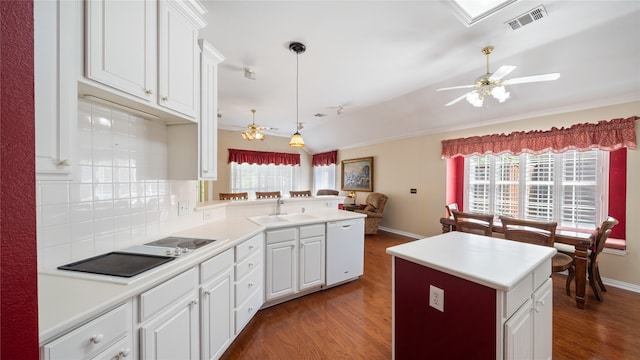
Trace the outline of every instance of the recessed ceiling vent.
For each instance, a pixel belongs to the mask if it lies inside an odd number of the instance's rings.
[[[542,18],[547,17],[547,12],[543,5],[541,5],[525,13],[520,15],[513,19],[505,23],[508,26],[513,30],[516,30],[535,21],[541,20]]]

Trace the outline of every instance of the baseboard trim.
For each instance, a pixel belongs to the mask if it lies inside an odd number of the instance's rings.
[[[605,285],[614,287],[633,292],[638,293],[640,294],[640,285],[633,284],[620,281],[612,279],[604,278],[602,278],[602,280]]]
[[[398,230],[385,227],[379,226],[379,230],[383,230],[383,231],[395,234],[412,238],[417,239],[422,239],[427,237],[427,236],[416,234]]]

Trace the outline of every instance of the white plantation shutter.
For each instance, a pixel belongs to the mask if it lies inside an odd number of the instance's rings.
[[[465,159],[465,211],[477,213],[503,215],[539,221],[556,221],[560,227],[592,230],[606,217],[607,201],[608,157],[606,152],[593,149],[586,151],[567,151],[559,154],[549,153],[540,154],[500,155],[473,156]]]
[[[520,170],[519,157],[508,154],[504,154],[499,156],[494,157],[495,161],[495,191],[493,196],[494,200],[494,207],[493,213],[497,215],[502,215],[516,217],[519,211],[520,183]]]
[[[525,154],[526,162],[525,190],[524,203],[524,218],[528,220],[541,221],[553,221],[554,189],[554,172],[555,174],[554,163],[556,158],[555,154],[549,153],[537,155]]]
[[[595,150],[582,152],[574,151],[568,151],[562,154],[562,167],[561,171],[562,179],[562,186],[560,189],[560,216],[559,225],[574,228],[584,228],[594,224],[599,223],[598,218],[598,183],[598,152]]]

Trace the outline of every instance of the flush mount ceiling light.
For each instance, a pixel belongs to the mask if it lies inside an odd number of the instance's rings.
[[[486,56],[486,74],[479,77],[473,82],[475,84],[450,87],[437,89],[436,91],[470,88],[475,89],[449,102],[445,106],[453,105],[463,99],[466,99],[471,104],[476,107],[482,107],[484,103],[484,98],[490,95],[501,103],[510,98],[510,92],[506,91],[505,85],[511,85],[556,80],[560,77],[560,73],[553,73],[508,79],[502,79],[518,67],[503,65],[494,73],[490,73],[489,60],[489,56],[495,48],[492,46],[488,46],[482,49],[482,53]]]
[[[304,44],[297,42],[292,42],[289,46],[290,51],[296,53],[296,131],[293,135],[290,141],[289,146],[295,148],[302,148],[305,146],[304,141],[301,135],[298,130],[300,129],[299,116],[299,63],[298,59],[300,54],[305,52],[306,48]]]
[[[258,140],[264,140],[264,135],[260,131],[271,129],[263,126],[259,126],[255,124],[255,115],[256,111],[255,109],[251,109],[253,116],[253,123],[248,125],[246,130],[242,132],[242,136],[245,140],[251,141],[255,139]]]

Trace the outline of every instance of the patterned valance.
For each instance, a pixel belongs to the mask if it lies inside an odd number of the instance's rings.
[[[300,158],[300,154],[255,151],[234,149],[228,149],[229,153],[228,163],[234,162],[239,163],[245,163],[263,165],[273,164],[278,165],[300,165],[301,161]]]
[[[323,153],[315,154],[312,157],[312,166],[319,166],[335,164],[337,163],[337,150],[332,151]]]
[[[585,150],[596,148],[601,150],[612,151],[625,147],[631,149],[635,149],[636,143],[635,120],[640,119],[637,115],[624,119],[620,118],[596,123],[589,123],[577,124],[567,128],[563,127],[559,129],[555,127],[550,130],[544,131],[513,132],[509,134],[496,134],[446,140],[442,140],[442,158],[451,158],[459,156],[467,156],[491,154],[511,153],[515,155],[525,152],[535,154],[552,151],[557,153],[569,150]]]

